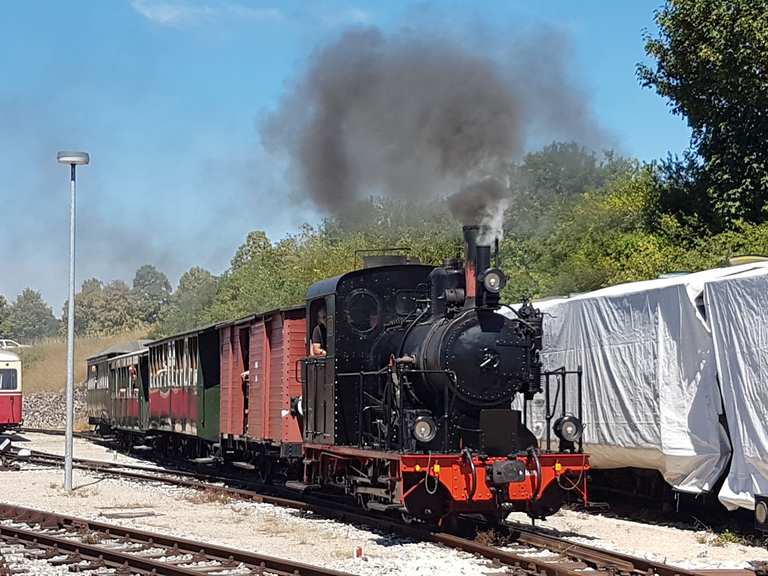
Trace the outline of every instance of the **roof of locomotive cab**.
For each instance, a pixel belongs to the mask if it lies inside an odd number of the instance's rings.
[[[319,281],[310,286],[307,292],[306,300],[310,300],[336,293],[338,284],[343,280],[351,277],[363,275],[374,271],[391,270],[389,271],[420,268],[431,271],[436,266],[418,263],[412,263],[408,264],[402,264],[387,266],[375,266],[366,268],[362,268],[330,278]]]

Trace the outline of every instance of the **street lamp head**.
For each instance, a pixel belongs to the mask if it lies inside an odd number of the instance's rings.
[[[61,151],[57,153],[57,160],[59,163],[73,165],[87,165],[89,162],[89,154],[84,152],[72,151]]]

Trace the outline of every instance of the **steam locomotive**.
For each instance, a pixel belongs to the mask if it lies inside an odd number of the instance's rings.
[[[533,517],[545,517],[558,509],[569,492],[587,500],[588,456],[581,450],[581,406],[566,406],[567,386],[581,387],[580,371],[543,373],[539,361],[542,314],[528,303],[501,315],[499,295],[506,281],[502,270],[492,263],[492,247],[479,241],[483,231],[477,226],[464,226],[465,261],[449,260],[441,267],[427,266],[393,255],[367,257],[364,268],[312,285],[305,306],[271,311],[150,342],[137,351],[113,349],[89,359],[88,403],[90,423],[121,437],[128,447],[181,454],[199,463],[227,463],[298,490],[339,490],[355,498],[365,509],[395,513],[442,524],[465,514],[479,514],[495,521],[504,509],[524,511]],[[546,443],[526,427],[522,410],[511,409],[516,396],[525,404],[553,378],[563,393],[547,401]],[[307,338],[324,315],[327,345],[324,356],[311,356]],[[556,450],[551,450],[551,432],[560,440]]]

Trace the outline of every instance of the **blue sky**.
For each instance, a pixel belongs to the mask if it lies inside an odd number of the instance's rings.
[[[78,241],[78,283],[89,277],[130,280],[136,267],[147,262],[159,266],[174,281],[192,265],[203,265],[217,274],[225,270],[234,251],[250,230],[264,229],[274,240],[322,217],[310,207],[288,203],[283,167],[260,148],[258,123],[275,105],[314,48],[352,26],[371,25],[389,31],[425,22],[461,33],[485,28],[503,36],[540,23],[563,31],[569,39],[573,75],[590,97],[594,114],[621,153],[649,160],[682,150],[688,144],[689,130],[654,92],[639,88],[634,66],[643,59],[642,29],[653,29],[653,11],[662,0],[624,2],[586,1],[412,2],[261,2],[242,0],[39,0],[4,4],[0,24],[0,248],[5,257],[0,279],[0,292],[10,300],[26,285],[41,290],[58,315],[66,295],[68,214],[67,169],[54,163],[57,149],[85,149],[91,153],[93,163],[79,172]]]

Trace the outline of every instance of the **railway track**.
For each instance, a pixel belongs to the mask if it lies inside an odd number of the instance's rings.
[[[121,575],[136,574],[158,576],[248,576],[252,575],[277,576],[351,576],[347,573],[265,555],[237,550],[78,518],[10,505],[2,504],[0,508],[0,538],[7,549],[31,559],[45,560],[54,565],[67,566],[73,571],[97,574],[113,571]]]
[[[599,574],[634,576],[754,576],[755,572],[748,570],[688,570],[633,556],[576,543],[521,525],[506,525],[499,537],[500,545],[488,545],[477,541],[427,529],[423,526],[407,524],[388,516],[367,514],[354,507],[335,502],[329,505],[328,501],[311,495],[301,495],[281,487],[249,484],[231,477],[188,471],[170,472],[142,466],[90,460],[75,459],[74,464],[77,468],[138,481],[159,482],[200,490],[216,491],[235,498],[303,510],[344,522],[349,522],[400,535],[419,541],[429,541],[489,559],[496,566],[509,568],[517,574],[535,574],[539,576],[582,576],[585,570]],[[61,456],[33,451],[28,461],[38,464],[60,466],[63,460]]]

